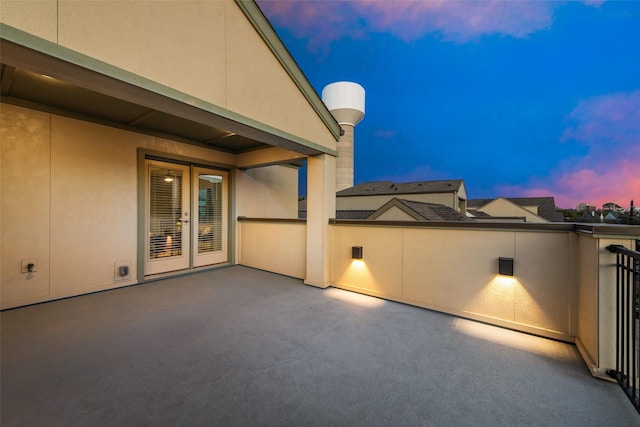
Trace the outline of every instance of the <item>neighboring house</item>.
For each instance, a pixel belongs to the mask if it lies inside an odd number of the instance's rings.
[[[393,198],[376,210],[340,210],[336,211],[336,219],[363,220],[415,221],[447,222],[468,221],[473,221],[475,220],[449,207],[438,204],[412,201],[403,199]],[[307,216],[306,200],[299,201],[299,218],[303,219]]]
[[[362,220],[366,219],[376,211],[374,210],[337,210],[334,218],[339,219]],[[307,219],[307,203],[306,199],[298,201],[298,219]]]
[[[350,188],[337,192],[336,197],[337,210],[377,210],[386,203],[395,198],[419,202],[438,204],[443,205],[462,213],[466,212],[467,196],[463,180],[452,180],[427,181],[404,183],[396,183],[389,181],[372,182],[360,184]]]
[[[420,202],[393,198],[367,218],[373,220],[390,220],[413,221],[448,222],[471,221],[475,220],[447,206],[439,204]]]
[[[2,309],[139,283],[150,279],[237,262],[237,216],[297,218],[297,164],[306,158],[308,166],[308,190],[315,212],[306,222],[307,246],[305,283],[327,286],[329,219],[334,217],[335,163],[340,127],[298,67],[254,1],[130,2],[2,2],[0,34],[1,86],[1,255],[0,268]]]
[[[553,197],[510,198],[499,197],[494,199],[470,199],[467,204],[468,214],[480,220],[493,220],[506,221],[504,220],[531,222],[563,222],[564,220],[562,213],[557,211]]]
[[[604,217],[603,215],[596,212],[595,209],[590,207],[591,208],[589,208],[583,212],[582,216],[579,218],[579,222],[588,223],[599,223],[604,222]]]
[[[620,222],[620,216],[624,214],[622,214],[615,212],[611,211],[613,212],[608,212],[604,217],[604,222],[611,223],[616,223]]]

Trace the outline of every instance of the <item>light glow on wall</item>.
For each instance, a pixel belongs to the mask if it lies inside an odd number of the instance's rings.
[[[491,285],[499,287],[512,287],[516,285],[517,280],[512,276],[506,276],[498,275],[492,280]]]

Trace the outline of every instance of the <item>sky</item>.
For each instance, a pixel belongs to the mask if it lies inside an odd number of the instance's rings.
[[[507,1],[413,0],[256,0],[262,10],[319,95],[327,84],[338,81],[353,81],[363,86],[366,92],[365,118],[355,127],[355,184],[384,180],[399,182],[464,178],[468,198],[554,196],[558,207],[575,208],[579,202],[599,206],[611,200],[628,209],[630,199],[640,206],[640,1],[569,1],[511,0]]]

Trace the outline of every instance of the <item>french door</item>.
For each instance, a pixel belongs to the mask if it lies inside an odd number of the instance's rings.
[[[205,168],[151,160],[146,160],[145,223],[145,260],[144,275],[150,275],[227,262],[227,176],[226,172]]]

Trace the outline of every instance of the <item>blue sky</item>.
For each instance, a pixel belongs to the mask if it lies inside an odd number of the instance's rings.
[[[346,80],[359,83],[366,89],[366,115],[355,131],[355,183],[390,179],[398,182],[464,178],[470,198],[498,197],[554,196],[559,207],[573,207],[580,202],[600,205],[611,200],[626,207],[632,198],[640,205],[640,1],[470,1],[336,0],[302,1],[258,0],[257,2],[318,93],[329,83]]]

